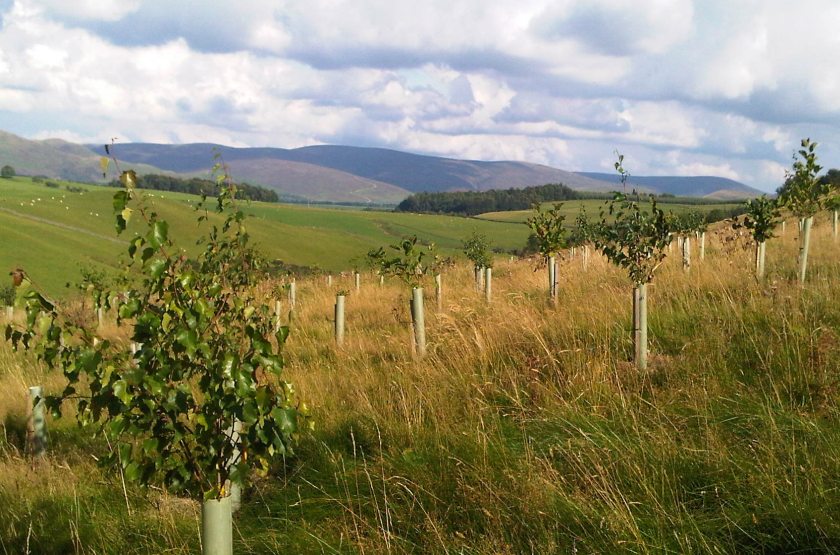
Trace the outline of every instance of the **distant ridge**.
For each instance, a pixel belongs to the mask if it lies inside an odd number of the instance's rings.
[[[413,154],[389,149],[331,145],[312,146],[293,149],[267,148],[238,148],[209,144],[168,145],[137,143],[130,143],[116,146],[121,159],[131,162],[149,164],[179,173],[207,170],[214,150],[219,152],[228,164],[246,161],[253,165],[269,160],[279,160],[307,164],[313,167],[327,168],[379,183],[389,184],[404,190],[403,197],[411,192],[432,191],[481,190],[538,185],[561,182],[575,189],[606,192],[612,188],[610,184],[547,166],[522,162],[462,160]],[[264,182],[260,184],[282,186],[278,183]]]
[[[717,199],[739,199],[760,196],[762,192],[732,179],[712,176],[639,176],[631,175],[627,185],[637,188],[644,188],[657,193],[668,193],[677,196],[684,196],[705,197]],[[614,188],[620,187],[620,176],[616,174],[592,172],[578,172],[578,174],[595,180],[611,182]]]
[[[514,188],[560,183],[579,191],[608,192],[619,188],[617,175],[605,173],[575,173],[543,165],[524,162],[463,160],[414,154],[389,149],[331,145],[321,145],[290,149],[264,147],[256,148],[237,148],[207,143],[175,145],[140,143],[118,144],[113,147],[116,158],[142,174],[163,173],[185,176],[208,177],[214,162],[214,153],[219,152],[237,180],[271,188],[281,195],[314,201],[383,204],[396,204],[413,192],[472,191]],[[28,140],[0,130],[0,164],[11,164],[18,173],[91,182],[103,182],[99,160],[105,153],[102,145],[80,145],[57,139]],[[741,198],[759,195],[759,191],[729,179],[714,177],[633,177],[631,183],[640,191],[725,199]]]

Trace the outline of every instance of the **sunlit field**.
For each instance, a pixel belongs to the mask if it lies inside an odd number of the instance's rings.
[[[118,255],[124,253],[129,237],[142,229],[134,224],[119,238],[114,231],[112,208],[113,188],[56,181],[57,189],[24,177],[0,181],[0,242],[5,246],[0,251],[0,268],[22,266],[43,289],[54,295],[64,295],[66,283],[79,281],[81,267],[114,273]],[[493,246],[506,251],[522,248],[530,230],[520,223],[500,223],[470,218],[280,204],[252,202],[243,204],[242,210],[253,218],[248,232],[267,258],[330,272],[349,271],[370,249],[396,242],[404,235],[417,235],[422,241],[434,243],[443,255],[453,255],[460,251],[462,240],[474,231],[486,235]],[[194,250],[194,241],[204,230],[198,228],[193,210],[201,197],[162,191],[144,191],[149,208],[168,221],[173,236],[181,239],[181,247]],[[211,212],[209,221],[219,223],[219,219]],[[68,186],[81,192],[69,192]]]
[[[651,360],[644,373],[632,366],[631,285],[625,274],[594,254],[585,269],[580,255],[562,260],[558,304],[548,302],[546,271],[534,260],[496,259],[491,303],[474,287],[472,269],[462,264],[443,273],[443,303],[437,308],[431,281],[426,286],[428,356],[412,356],[407,287],[363,273],[359,292],[350,278],[336,276],[330,288],[323,276],[297,279],[297,304],[285,353],[285,374],[314,411],[315,431],[303,435],[295,455],[246,487],[242,510],[234,516],[234,550],[238,553],[819,553],[840,551],[840,388],[840,248],[823,213],[815,224],[807,285],[796,284],[796,224],[789,220],[786,235],[768,243],[767,279],[759,283],[754,277],[752,250],[746,242],[723,243],[717,230],[709,231],[705,260],[695,251],[690,272],[684,272],[675,248],[649,289]],[[123,483],[118,473],[98,469],[95,458],[108,450],[107,440],[75,425],[72,416],[48,422],[51,446],[44,460],[32,461],[23,454],[27,386],[41,384],[49,394],[62,389],[62,377],[0,342],[0,458],[0,549],[5,553],[195,553],[199,546],[199,505],[153,488],[144,490]],[[346,343],[338,348],[333,341],[333,304],[338,290],[348,290]],[[99,219],[72,223],[110,237],[106,205]],[[127,331],[108,318],[102,334],[127,343]],[[77,298],[64,301],[92,319],[92,311]],[[160,201],[160,211],[175,211],[183,199]],[[267,221],[272,207],[260,205],[252,210]],[[362,221],[382,222],[383,215],[359,213]],[[283,245],[294,241],[276,233],[268,230]]]

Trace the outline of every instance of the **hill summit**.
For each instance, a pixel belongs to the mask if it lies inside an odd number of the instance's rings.
[[[127,143],[114,145],[114,153],[120,161],[130,164],[141,174],[160,173],[190,177],[207,177],[213,165],[215,152],[220,154],[237,180],[271,188],[283,197],[318,202],[347,202],[371,204],[396,204],[412,193],[467,190],[478,191],[561,183],[576,190],[605,192],[616,189],[617,177],[612,174],[571,172],[549,166],[525,162],[464,160],[415,154],[388,149],[333,145],[321,145],[290,149],[262,147],[254,148],[238,148],[208,143],[171,144]],[[0,131],[0,163],[12,165],[18,173],[92,182],[103,181],[98,158],[105,154],[102,145],[79,145],[56,139],[34,141]],[[760,191],[732,180],[715,177],[632,177],[636,188],[650,192],[717,198],[741,198],[759,195]]]

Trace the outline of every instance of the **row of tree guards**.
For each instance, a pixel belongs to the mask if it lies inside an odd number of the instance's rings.
[[[27,316],[22,324],[11,320],[5,334],[16,348],[33,350],[48,367],[61,369],[67,382],[63,393],[45,398],[39,388],[30,389],[29,451],[36,456],[48,448],[44,409],[59,410],[63,401],[74,397],[78,383],[89,384],[90,398],[79,400],[75,416],[83,423],[124,431],[113,438],[116,447],[100,460],[121,469],[128,481],[158,485],[202,502],[202,552],[227,555],[232,553],[232,514],[245,471],[264,472],[273,460],[292,452],[295,436],[308,420],[308,409],[296,397],[292,385],[282,379],[283,360],[279,352],[288,330],[256,294],[262,280],[242,223],[246,215],[234,205],[236,189],[227,175],[220,176],[216,210],[224,214],[224,224],[205,235],[205,248],[192,260],[168,237],[168,224],[137,203],[136,174],[130,169],[119,174],[123,187],[113,195],[117,233],[124,231],[132,214],[145,220],[147,232],[130,240],[123,270],[140,272],[142,285],[124,294],[97,288],[97,307],[115,311],[118,325],[124,318],[143,324],[132,327],[132,355],[105,338],[100,341],[87,323],[80,323],[36,291],[26,292]],[[664,214],[652,197],[643,205],[640,195],[626,194],[627,174],[620,154],[616,166],[624,191],[602,207],[599,220],[593,222],[580,212],[571,245],[594,245],[607,259],[627,271],[633,286],[633,354],[639,369],[647,366],[647,287],[671,247],[673,235],[682,236],[683,266],[690,270],[691,235],[700,232],[701,258],[705,247],[700,226]],[[773,236],[780,208],[788,210],[802,221],[798,279],[804,284],[813,216],[822,207],[834,209],[833,224],[836,236],[838,192],[826,199],[827,186],[817,179],[816,144],[805,138],[777,200],[755,199],[741,225],[750,229],[757,244],[757,271],[763,272],[764,242]],[[422,275],[439,275],[443,264],[431,247],[408,237],[387,252],[382,248],[368,253],[368,260],[381,276],[397,276],[409,286],[414,348],[419,357],[426,353]],[[549,296],[557,302],[556,254],[567,245],[562,215],[558,205],[545,211],[539,206],[528,223],[549,267]],[[485,238],[475,234],[463,245],[490,302],[492,294],[492,261]],[[335,309],[336,342],[344,339],[344,300],[337,297]],[[178,433],[182,422],[195,422],[189,434]],[[19,287],[23,272],[14,272],[14,282]],[[361,288],[358,270],[354,277],[356,289]],[[97,322],[101,327],[104,312],[97,311]],[[148,403],[156,403],[157,411],[147,411]],[[439,307],[441,281],[436,277]],[[159,401],[177,397],[177,404]],[[289,287],[290,303],[293,307],[293,287]],[[259,380],[264,373],[277,379]],[[103,363],[90,364],[91,356]],[[584,265],[589,260],[584,246]],[[243,261],[231,267],[230,260]]]
[[[756,243],[756,274],[759,278],[765,275],[766,242],[772,235],[771,230],[780,224],[784,235],[786,221],[775,222],[779,215],[778,209],[766,196],[751,201],[747,218],[748,224],[736,224],[736,227],[747,227],[754,231]],[[27,424],[27,452],[34,456],[42,456],[46,451],[48,443],[43,395],[41,386],[31,386],[29,390],[30,403]],[[633,330],[634,358],[641,369],[647,366],[647,283],[636,284],[633,290]],[[421,357],[426,355],[424,292],[422,287],[412,287],[409,303],[412,332],[412,352]],[[340,346],[344,344],[346,324],[345,311],[347,294],[339,291],[334,307],[334,335],[336,344]],[[492,267],[474,266],[475,291],[483,291],[486,303],[492,301]],[[556,305],[558,294],[557,256],[553,254],[547,257],[548,293],[551,302]],[[683,267],[687,272],[691,266],[691,246],[690,235],[679,235],[677,239],[677,246],[682,255]],[[802,236],[802,249],[806,258],[813,217],[799,220],[798,226]],[[287,293],[290,322],[296,305],[296,282],[293,277],[284,287]],[[443,308],[442,275],[438,273],[434,275],[436,307],[439,311]],[[280,327],[282,319],[282,304],[280,299],[274,299],[275,330]],[[706,231],[697,231],[700,261],[705,258]],[[838,210],[832,210],[832,235],[836,241],[838,237]],[[584,270],[589,260],[589,246],[583,244],[580,248]],[[100,329],[104,324],[104,312],[101,306],[94,309]],[[354,270],[353,276],[356,292],[360,291],[361,273]],[[5,315],[8,320],[14,319],[14,306],[5,306]],[[130,352],[135,355],[143,345],[132,341],[130,345]],[[475,257],[476,261],[487,263],[489,255],[481,254]],[[577,248],[573,247],[568,250],[570,259],[577,257]],[[674,242],[669,234],[668,251],[672,249]],[[385,275],[379,273],[379,284],[383,286]],[[332,275],[327,275],[328,286],[332,284]],[[216,518],[211,511],[207,518]],[[238,500],[233,499],[233,506],[238,505]],[[799,272],[800,280],[805,279]]]
[[[641,346],[647,342],[646,309],[646,285],[634,288],[633,301],[633,335],[637,360],[647,356]],[[412,351],[422,357],[425,353],[425,314],[422,296],[423,287],[413,287],[409,303],[413,333]],[[465,242],[465,251],[475,264],[486,264],[492,259],[482,236],[475,235]],[[344,344],[346,293],[337,294],[334,309],[334,332],[336,344]],[[483,291],[486,303],[492,302],[492,268],[475,265],[474,270],[476,291]],[[772,229],[778,222],[773,221],[764,222],[763,234],[758,235],[756,242],[756,273],[759,278],[765,275],[766,241],[769,237],[764,228]],[[557,256],[553,253],[547,257],[548,291],[550,301],[556,305],[558,296]],[[682,256],[683,269],[689,272],[691,265],[691,233],[676,237],[677,247]],[[289,308],[288,318],[291,322],[296,303],[296,282],[293,277],[285,286]],[[799,228],[803,235],[804,260],[807,264],[807,243],[813,218],[799,220]],[[436,303],[438,310],[442,309],[442,275],[438,273],[434,275]],[[772,201],[762,197],[752,202],[757,207],[747,213],[758,217]],[[706,230],[693,230],[699,242],[699,260],[705,259]],[[280,299],[275,299],[275,331],[282,325],[282,305]],[[579,246],[584,270],[588,264],[590,251],[588,244]],[[832,216],[833,237],[838,237],[838,211],[834,210]],[[358,293],[361,288],[361,275],[359,271],[353,271],[354,288]],[[104,319],[102,306],[95,309],[99,327],[103,327]],[[568,252],[571,260],[577,256],[579,247],[571,247]],[[12,319],[14,308],[9,305],[5,308],[7,319]],[[556,249],[560,241],[549,242],[549,249]],[[384,285],[385,275],[380,272],[378,276],[380,285]],[[778,210],[774,208],[771,219],[779,217]],[[327,275],[327,284],[332,285],[332,275]],[[668,244],[668,251],[672,250],[674,243],[672,239]],[[784,235],[785,222],[781,221],[782,231]],[[132,342],[132,354],[136,344]]]

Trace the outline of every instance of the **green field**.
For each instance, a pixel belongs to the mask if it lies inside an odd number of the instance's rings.
[[[592,199],[566,201],[562,203],[561,213],[565,215],[567,224],[573,223],[575,218],[580,212],[582,206],[590,218],[597,217],[600,211],[605,205],[605,201]],[[661,203],[658,205],[663,211],[678,214],[697,211],[705,214],[713,210],[728,211],[739,206],[740,203],[685,204],[679,203]],[[530,210],[518,210],[516,211],[490,212],[476,216],[476,218],[488,221],[508,223],[523,223],[534,212]],[[543,207],[554,206],[554,202],[543,203]]]
[[[52,188],[24,177],[0,180],[0,269],[5,272],[15,267],[23,267],[40,287],[53,294],[61,292],[68,281],[78,281],[80,266],[90,266],[102,269],[114,267],[118,256],[124,251],[128,237],[142,229],[136,221],[120,239],[114,231],[112,211],[113,188],[57,182],[60,188]],[[254,241],[266,256],[292,264],[332,271],[349,270],[354,261],[372,248],[391,243],[405,235],[417,235],[421,240],[434,242],[445,255],[452,255],[460,250],[462,240],[473,231],[485,234],[493,246],[506,250],[523,247],[528,234],[527,227],[514,223],[502,223],[470,218],[397,213],[356,209],[312,207],[254,202],[242,204],[244,211],[253,217],[247,227]],[[179,244],[188,250],[194,249],[194,240],[200,234],[193,209],[199,197],[179,193],[144,191],[150,208],[170,223],[170,236],[179,240]],[[68,185],[84,188],[85,192],[73,193],[66,190]],[[211,221],[222,221],[211,214]]]

